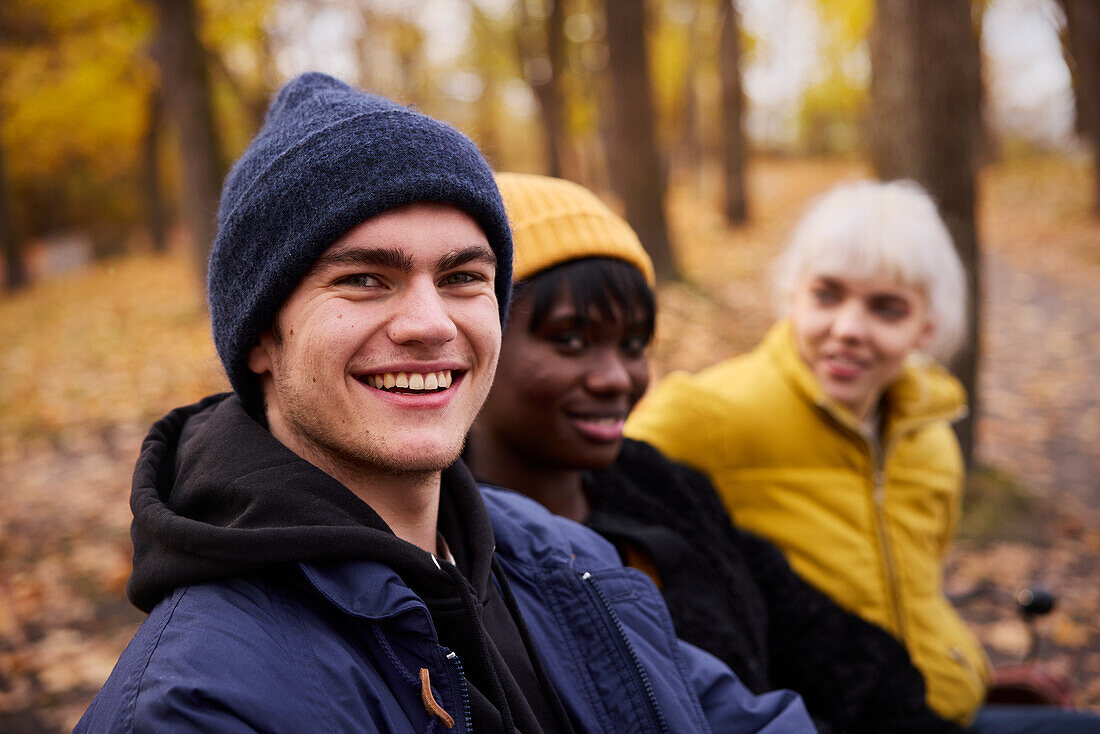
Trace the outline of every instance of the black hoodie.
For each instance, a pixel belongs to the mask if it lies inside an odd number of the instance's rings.
[[[379,561],[392,568],[427,605],[442,644],[459,653],[470,685],[472,714],[479,731],[571,731],[566,714],[545,676],[502,573],[494,572],[494,543],[490,522],[474,481],[460,461],[443,472],[439,526],[454,555],[458,568],[395,536],[381,517],[339,482],[291,451],[246,413],[236,396],[224,393],[172,412],[153,426],[144,443],[135,471],[131,498],[134,569],[126,590],[132,603],[147,612],[178,586],[259,574],[296,583],[296,563],[355,559]]]

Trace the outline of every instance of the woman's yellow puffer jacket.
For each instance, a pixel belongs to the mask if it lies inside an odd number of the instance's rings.
[[[783,550],[796,571],[843,606],[898,636],[925,677],[929,707],[944,717],[966,724],[983,700],[990,673],[985,653],[941,592],[942,559],[960,510],[963,462],[950,422],[966,414],[963,388],[948,372],[933,364],[909,364],[886,394],[882,448],[863,436],[852,413],[828,399],[795,349],[790,323],[780,321],[753,352],[722,362],[695,375],[675,372],[653,389],[638,406],[627,424],[627,435],[650,443],[672,458],[707,472],[737,525],[769,538]]]

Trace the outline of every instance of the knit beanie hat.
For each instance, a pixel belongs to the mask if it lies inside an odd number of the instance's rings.
[[[571,181],[532,174],[498,173],[496,179],[508,214],[515,246],[513,277],[516,282],[525,280],[548,268],[571,260],[593,257],[602,257],[622,260],[640,270],[651,287],[655,282],[653,263],[632,228],[589,190]]]
[[[328,246],[358,224],[390,209],[417,202],[441,202],[461,208],[481,226],[497,258],[496,292],[502,323],[507,312],[511,283],[512,244],[504,209],[490,168],[472,140],[448,125],[383,98],[361,92],[327,75],[307,72],[286,84],[271,103],[263,127],[225,179],[218,216],[218,230],[208,267],[208,294],[215,345],[233,387],[249,409],[261,405],[259,381],[247,366],[250,351],[296,285]]]

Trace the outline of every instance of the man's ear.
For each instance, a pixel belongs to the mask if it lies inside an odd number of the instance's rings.
[[[254,374],[261,375],[272,372],[274,360],[272,351],[275,345],[275,341],[269,329],[260,334],[259,342],[250,349],[248,360],[248,367]]]

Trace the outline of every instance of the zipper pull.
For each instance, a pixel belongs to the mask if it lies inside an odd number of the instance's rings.
[[[421,685],[421,696],[423,704],[430,715],[438,717],[441,721],[446,729],[451,729],[454,725],[454,719],[446,711],[435,699],[431,689],[430,674],[428,668],[421,668],[419,674]]]

